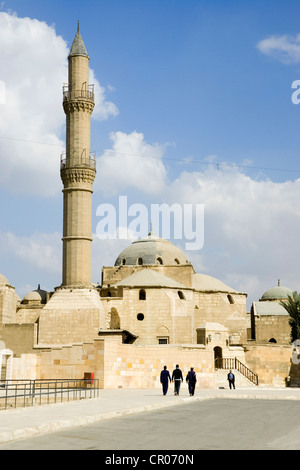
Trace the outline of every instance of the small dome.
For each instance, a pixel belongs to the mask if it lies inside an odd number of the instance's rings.
[[[121,252],[116,261],[114,266],[129,265],[183,265],[190,264],[182,251],[169,241],[161,238],[157,237],[153,231],[150,231],[148,237],[135,241]]]
[[[8,280],[4,275],[0,274],[0,286],[6,285],[10,285]]]
[[[38,286],[38,289],[32,291],[25,295],[23,299],[22,303],[26,304],[31,303],[45,303],[46,299],[46,291],[40,289],[40,286]]]
[[[289,297],[287,296],[292,296],[293,292],[290,288],[282,286],[277,286],[267,290],[262,296],[260,300],[262,301],[269,300],[279,300],[286,299]]]

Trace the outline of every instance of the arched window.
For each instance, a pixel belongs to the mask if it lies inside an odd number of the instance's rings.
[[[126,265],[126,259],[123,259],[122,262],[123,265]]]
[[[178,295],[180,299],[185,300],[185,297],[182,291],[178,291]]]
[[[227,298],[230,304],[234,304],[235,303],[234,300],[233,296],[230,294],[229,295],[228,293]]]
[[[269,341],[269,343],[277,343],[277,340],[275,338],[271,338]]]
[[[139,292],[139,300],[146,300],[146,291],[143,289],[142,288]]]
[[[174,260],[176,264],[180,264],[179,260],[176,258],[174,259],[176,260]]]
[[[120,329],[120,318],[117,309],[113,307],[110,312],[109,311],[110,317],[109,328],[112,329]]]
[[[143,265],[143,259],[142,258],[138,258],[138,265]]]
[[[144,319],[144,314],[142,313],[138,313],[137,316],[137,320],[139,321],[143,321]]]
[[[161,264],[162,266],[163,262],[163,261],[161,257],[158,257],[157,260],[157,264]]]

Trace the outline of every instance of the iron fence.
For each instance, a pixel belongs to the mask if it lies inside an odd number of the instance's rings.
[[[11,408],[23,407],[55,403],[67,401],[91,398],[95,398],[99,396],[99,379],[41,379],[39,380],[4,380],[0,382],[0,410]]]
[[[258,385],[258,375],[256,374],[252,371],[235,357],[231,358],[221,358],[219,357],[215,359],[215,368],[218,369],[236,369],[242,374],[250,381],[256,385]]]

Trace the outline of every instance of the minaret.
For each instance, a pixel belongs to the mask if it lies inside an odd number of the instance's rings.
[[[98,336],[99,329],[105,325],[105,311],[98,291],[91,283],[92,210],[92,187],[96,173],[95,159],[90,156],[90,120],[94,105],[94,97],[93,86],[89,84],[89,58],[79,31],[79,26],[68,57],[69,64],[68,85],[63,86],[63,106],[66,116],[66,153],[62,156],[60,173],[63,184],[63,262],[62,284],[54,290],[53,294],[42,310],[39,319],[38,344],[71,344],[75,342],[91,341]]]
[[[60,174],[64,186],[63,191],[63,262],[62,287],[82,288],[91,286],[91,254],[92,232],[92,187],[96,173],[95,158],[90,155],[90,120],[94,105],[94,92],[93,85],[89,85],[89,58],[79,30],[79,22],[78,29],[72,45],[68,59],[68,85],[63,86],[63,108],[66,115],[66,152],[62,157]]]

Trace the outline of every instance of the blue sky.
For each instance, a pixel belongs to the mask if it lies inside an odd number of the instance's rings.
[[[96,152],[98,169],[93,198],[93,233],[97,226],[96,208],[105,201],[117,205],[119,195],[127,195],[130,203],[182,203],[205,204],[205,242],[201,251],[187,253],[197,272],[205,272],[248,294],[251,303],[280,278],[282,284],[300,291],[298,232],[300,228],[299,197],[300,106],[292,103],[292,82],[300,79],[299,1],[185,1],[169,0],[117,1],[1,1],[0,80],[6,84],[6,103],[1,105],[0,136],[0,153],[2,172],[0,179],[1,214],[0,223],[0,270],[16,288],[21,297],[39,283],[49,290],[61,283],[60,262],[61,258],[62,198],[59,171],[59,157],[64,145],[64,116],[61,104],[61,86],[67,81],[66,66],[67,54],[74,38],[79,20],[81,33],[90,57],[90,66],[102,97],[92,124],[91,148]],[[100,279],[101,265],[114,263],[125,242],[118,240],[98,241],[94,242],[93,275],[95,283]],[[9,35],[9,25],[17,20],[16,35]],[[51,89],[51,100],[44,95]],[[28,181],[24,186],[24,174]]]

